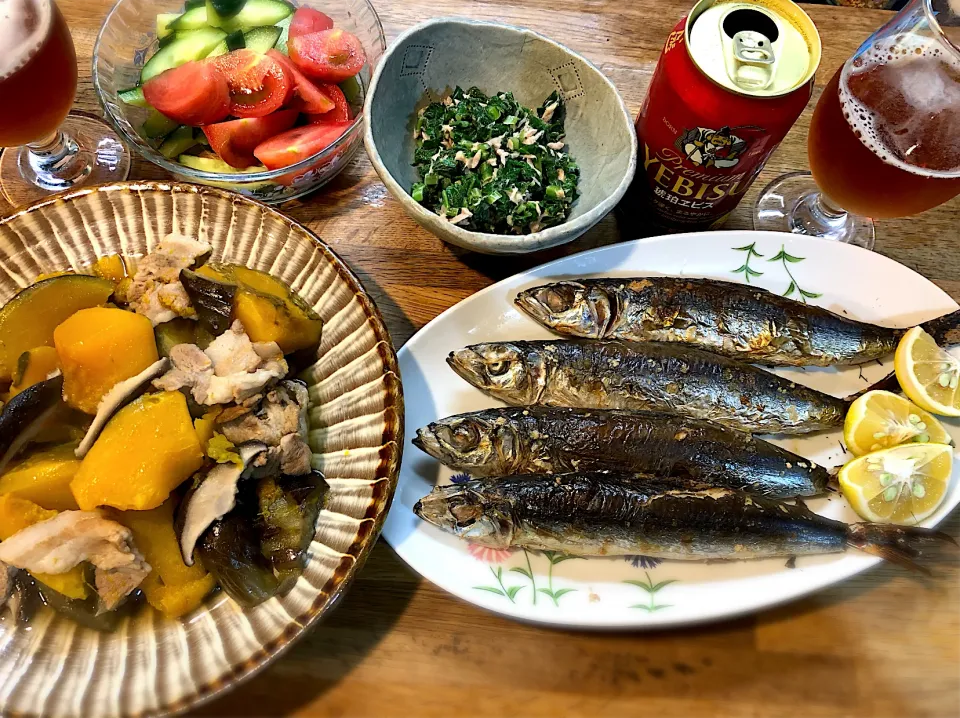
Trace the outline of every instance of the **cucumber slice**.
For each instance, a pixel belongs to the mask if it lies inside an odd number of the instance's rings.
[[[280,28],[273,26],[267,26],[263,27],[258,27],[248,31],[243,34],[243,39],[245,47],[253,50],[259,53],[266,53],[266,51],[274,47],[282,31]]]
[[[206,7],[202,5],[188,10],[171,22],[167,26],[173,30],[193,30],[208,27]]]
[[[290,25],[292,21],[292,16],[288,16],[274,25],[281,29],[281,36],[276,40],[275,49],[284,54],[289,54],[287,46]]]
[[[141,84],[164,71],[181,65],[189,61],[205,58],[213,48],[225,38],[226,33],[220,29],[212,28],[203,28],[177,39],[159,50],[154,56],[149,59],[142,69],[141,74]]]
[[[238,15],[245,5],[247,0],[206,0],[208,16],[212,24],[219,26],[218,23],[229,19]]]
[[[233,174],[242,174],[259,172],[268,170],[265,166],[260,165],[251,167],[243,170],[232,167],[218,158],[201,157],[193,155],[181,154],[178,158],[178,162],[188,167],[202,171]]]
[[[142,87],[138,87],[120,91],[117,94],[120,100],[129,105],[145,108],[149,106],[145,99]]]
[[[149,139],[159,139],[169,134],[178,127],[178,123],[162,114],[154,108],[150,108],[148,115],[141,128],[142,134]]]
[[[244,33],[238,30],[227,35],[207,56],[209,58],[220,56],[232,51],[246,47],[244,40]]]
[[[184,11],[190,10],[199,7],[204,7],[206,3],[206,0],[187,0],[184,4]]]
[[[195,136],[194,128],[185,125],[181,125],[168,135],[158,149],[161,154],[168,159],[174,159],[197,144]]]
[[[242,29],[247,30],[255,27],[272,25],[293,14],[292,6],[280,0],[207,0],[206,11],[206,17],[209,24],[227,31]],[[218,13],[218,7],[229,14],[225,15]]]
[[[358,104],[361,91],[361,86],[356,76],[355,76],[343,81],[339,84],[340,89],[342,90],[347,101],[351,104]]]
[[[170,27],[170,24],[182,16],[178,13],[163,13],[156,16],[156,31],[158,39],[161,39],[172,33],[174,29]]]

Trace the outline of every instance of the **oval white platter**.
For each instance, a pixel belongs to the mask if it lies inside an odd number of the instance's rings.
[[[471,546],[416,518],[411,507],[437,484],[450,483],[453,472],[409,443],[417,429],[440,417],[490,407],[498,403],[463,381],[444,362],[450,350],[485,341],[549,338],[554,336],[515,307],[513,300],[519,290],[558,279],[597,276],[679,275],[745,282],[817,304],[859,320],[904,328],[957,309],[957,304],[929,280],[886,257],[853,246],[801,236],[768,232],[722,231],[655,238],[619,244],[567,257],[499,282],[466,299],[431,321],[397,353],[406,392],[406,440],[398,489],[382,535],[412,568],[445,590],[475,605],[518,619],[561,626],[641,628],[689,624],[750,612],[787,601],[853,576],[881,560],[852,549],[842,554],[798,558],[793,569],[780,559],[711,563],[652,560],[646,557],[571,558],[524,551],[496,552]],[[843,369],[787,369],[778,371],[796,381],[842,397],[859,391],[892,370],[892,355],[882,363]],[[774,442],[830,468],[846,461],[840,430],[801,438],[776,438]],[[859,520],[841,496],[834,494],[806,502],[816,513],[849,522]],[[924,525],[936,525],[960,502],[959,462],[944,504]],[[960,440],[960,423],[949,423],[949,431]]]

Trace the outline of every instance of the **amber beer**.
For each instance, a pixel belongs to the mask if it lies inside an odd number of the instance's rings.
[[[668,36],[635,126],[640,147],[635,180],[617,211],[630,232],[692,231],[712,228],[720,224],[735,207],[804,108],[812,93],[813,77],[820,60],[820,39],[811,19],[790,0],[701,0]]]
[[[886,47],[883,41],[840,69],[825,88],[810,125],[809,158],[815,182],[832,202],[848,211],[868,217],[889,218],[906,216],[932,209],[960,193],[960,64],[941,49],[918,40],[913,47]]]
[[[52,0],[0,0],[0,147],[16,147],[51,136],[66,118],[74,98],[77,82],[77,61],[70,33],[60,12]]]

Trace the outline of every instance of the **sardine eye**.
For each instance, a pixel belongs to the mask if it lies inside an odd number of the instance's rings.
[[[572,287],[560,285],[543,291],[538,299],[552,312],[562,312],[568,310],[576,304],[577,298],[577,291]]]
[[[479,444],[480,438],[480,433],[476,426],[469,422],[462,422],[451,429],[447,437],[448,442],[459,450],[464,451],[470,450],[474,448]]]
[[[497,361],[499,362],[488,363],[486,368],[489,375],[494,376],[499,376],[505,374],[508,370],[511,363],[507,361]]]

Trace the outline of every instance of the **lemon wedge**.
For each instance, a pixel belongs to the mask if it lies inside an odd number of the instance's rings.
[[[952,444],[952,439],[943,426],[934,416],[920,408],[904,397],[887,391],[873,390],[855,400],[848,411],[844,426],[844,441],[850,452],[857,456],[909,442],[923,443]]]
[[[927,411],[944,416],[960,416],[960,361],[939,347],[932,337],[920,327],[914,327],[903,336],[897,347],[894,364],[897,379],[905,394],[916,404]]]
[[[841,468],[838,479],[844,495],[858,515],[868,521],[912,525],[931,515],[939,506],[945,496],[952,469],[953,448],[945,445],[931,444],[907,444],[870,453],[850,461]]]

